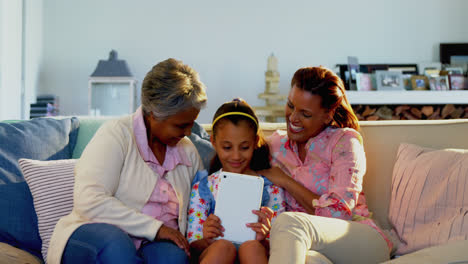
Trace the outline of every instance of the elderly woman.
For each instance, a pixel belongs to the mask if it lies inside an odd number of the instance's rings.
[[[287,212],[279,215],[271,230],[270,263],[304,263],[306,258],[315,263],[378,263],[388,260],[392,244],[374,223],[368,210],[362,190],[363,178],[366,168],[366,159],[359,128],[358,120],[347,99],[342,80],[331,71],[323,67],[308,67],[297,70],[292,79],[285,112],[287,131],[276,131],[268,140],[273,159],[271,164],[279,168],[264,173],[273,183],[286,189]]]
[[[189,246],[185,236],[187,222],[187,211],[192,180],[197,171],[203,169],[200,157],[195,147],[187,137],[201,109],[206,103],[205,87],[194,70],[176,59],[169,59],[155,65],[145,78],[142,85],[142,105],[134,114],[105,123],[97,132],[86,148],[75,169],[74,206],[70,214],[60,219],[55,228],[48,252],[47,260],[49,264],[64,263],[188,263]]]

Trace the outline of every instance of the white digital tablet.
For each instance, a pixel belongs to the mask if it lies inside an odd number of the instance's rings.
[[[242,243],[246,241],[255,239],[255,232],[246,226],[247,223],[253,223],[258,221],[258,216],[252,213],[252,210],[260,210],[262,198],[264,182],[262,178],[257,176],[246,175],[226,172],[222,172],[220,176],[221,178],[218,189],[214,214],[221,218],[221,223],[225,229],[223,239],[238,243]]]

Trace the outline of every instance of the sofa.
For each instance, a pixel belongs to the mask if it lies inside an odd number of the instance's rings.
[[[367,160],[367,171],[364,179],[363,188],[369,208],[378,224],[385,229],[397,248],[403,246],[412,244],[401,237],[406,230],[395,230],[395,226],[406,224],[407,219],[400,220],[395,210],[399,205],[396,195],[400,198],[407,194],[403,191],[399,193],[395,186],[394,173],[395,164],[398,164],[398,171],[408,172],[415,169],[410,164],[403,165],[406,156],[402,155],[402,143],[409,143],[420,147],[429,152],[448,148],[459,149],[468,149],[468,118],[459,120],[403,121],[361,121],[361,128]],[[403,253],[385,263],[459,263],[468,262],[468,243],[465,229],[468,229],[468,219],[463,217],[468,213],[468,203],[462,199],[461,206],[456,208],[461,216],[462,226],[464,220],[465,228],[457,235],[450,233],[445,241],[434,239],[425,244],[417,244],[412,248]],[[33,211],[33,216],[19,229],[6,235],[1,233],[10,230],[0,230],[0,263],[42,263],[43,259],[37,244],[24,246],[12,236],[26,229],[33,230],[34,234],[26,237],[37,236],[37,219]],[[61,152],[68,148],[70,160],[79,158],[87,143],[101,124],[110,118],[78,117],[74,124],[69,125],[69,137],[63,136],[65,142],[64,147],[58,147]],[[195,126],[191,138],[202,154],[205,164],[209,159],[210,148],[208,139],[211,127],[207,125]],[[22,141],[14,142],[15,138],[2,136],[2,132],[8,134],[4,127],[18,123],[12,122],[0,122],[0,155],[7,139],[8,146],[26,144]],[[5,203],[10,207],[9,212],[2,212],[2,218],[9,220],[17,210],[12,209],[16,202],[14,196],[0,197],[0,211]],[[285,129],[285,123],[261,123],[264,134],[269,135],[277,129]],[[15,182],[0,182],[0,188],[4,188],[14,184],[21,184],[21,178],[17,178]],[[21,136],[28,138],[36,135],[37,131],[25,129]],[[37,159],[61,159],[60,156],[49,155]],[[409,216],[415,208],[409,207],[404,213]],[[432,166],[432,161],[426,166],[415,165],[418,169]],[[457,186],[467,185],[468,181],[464,182],[458,181]],[[422,190],[413,188],[412,195]],[[23,192],[29,192],[28,188],[23,184]],[[0,158],[0,177],[3,172]],[[460,170],[465,170],[468,164],[464,164]],[[423,188],[426,184],[414,183]],[[407,186],[412,183],[411,178],[407,182]],[[19,122],[24,124],[35,120]],[[31,203],[33,198],[28,198],[27,202]],[[5,193],[0,189],[0,196]],[[447,167],[446,170],[455,171]],[[32,204],[29,208],[35,209]],[[426,236],[431,236],[429,231]],[[454,159],[448,158],[448,162]],[[467,173],[464,178],[468,179]],[[36,157],[25,157],[34,159]],[[462,163],[458,162],[457,167]],[[468,192],[468,188],[463,190]]]

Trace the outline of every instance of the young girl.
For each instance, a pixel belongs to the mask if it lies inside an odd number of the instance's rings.
[[[194,255],[199,255],[199,262],[210,263],[233,263],[238,255],[239,263],[268,263],[268,243],[266,239],[269,233],[272,219],[285,210],[283,191],[264,177],[264,192],[261,209],[252,212],[260,217],[257,223],[250,223],[246,225],[256,232],[256,239],[245,242],[240,245],[235,245],[231,242],[223,239],[214,240],[218,237],[222,238],[224,229],[218,217],[213,214],[220,180],[219,176],[222,171],[252,175],[259,175],[254,171],[270,168],[269,159],[269,149],[259,128],[258,119],[249,105],[241,99],[234,99],[233,101],[223,104],[216,112],[213,119],[211,140],[216,152],[210,168],[210,175],[201,179],[193,185],[189,210],[189,219],[187,236]]]

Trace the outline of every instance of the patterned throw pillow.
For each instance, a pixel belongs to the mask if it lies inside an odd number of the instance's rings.
[[[411,144],[401,144],[398,151],[392,178],[392,187],[389,214],[389,219],[402,243],[397,249],[396,254],[406,254],[420,249],[443,244],[451,241],[466,240],[468,236],[468,182],[468,150],[456,149],[448,149],[438,150],[426,148]]]
[[[42,255],[44,260],[47,259],[47,251],[52,234],[56,224],[60,218],[70,213],[73,206],[73,192],[75,159],[65,160],[45,161],[41,161],[26,159],[20,159],[19,164],[22,172],[32,194],[34,206],[38,220],[38,224],[39,234],[42,241]]]

